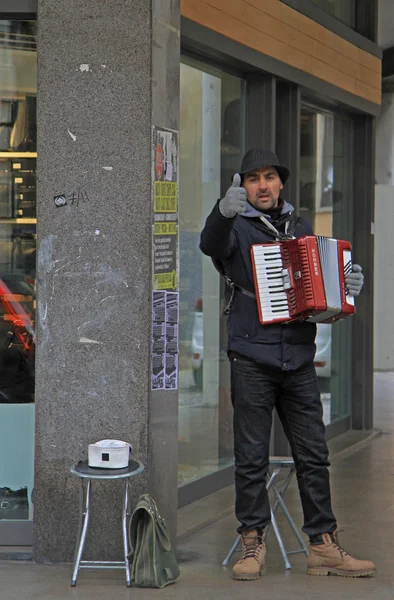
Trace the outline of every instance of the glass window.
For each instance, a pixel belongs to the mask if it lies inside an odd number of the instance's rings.
[[[36,21],[0,21],[0,414],[0,454],[8,459],[0,461],[0,519],[27,520],[32,518],[32,502],[34,462],[34,381],[35,359],[34,328],[36,301],[35,297],[36,281],[36,100],[37,78],[36,55]]]
[[[355,28],[356,24],[356,0],[312,0],[314,3],[348,25],[352,28]]]
[[[310,222],[315,234],[352,241],[352,201],[353,163],[352,158],[353,136],[353,124],[351,120],[332,113],[322,111],[303,105],[301,113],[300,209],[300,214]],[[317,329],[315,365],[319,380],[324,411],[324,420],[326,424],[330,423],[349,414],[351,358],[351,336],[352,318],[342,320],[334,324],[318,324]]]
[[[243,143],[243,81],[231,75],[211,69],[193,61],[186,60],[181,63],[180,116],[180,337],[179,424],[179,484],[185,484],[233,463],[232,428],[229,364],[226,353],[226,325],[223,317],[222,282],[210,259],[202,254],[199,248],[200,233],[207,217],[217,200],[229,186],[233,175],[238,170],[244,148]]]

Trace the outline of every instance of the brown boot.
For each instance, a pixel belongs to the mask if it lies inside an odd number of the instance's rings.
[[[332,574],[347,577],[360,577],[374,575],[376,572],[375,564],[370,561],[360,560],[354,558],[345,551],[339,544],[337,533],[326,533],[322,535],[322,543],[310,545],[310,552],[307,565],[307,571],[309,575],[328,575]]]
[[[232,571],[234,580],[254,580],[260,577],[264,570],[264,564],[266,549],[262,532],[260,533],[256,529],[243,532],[242,534],[242,554],[240,559],[233,567]]]

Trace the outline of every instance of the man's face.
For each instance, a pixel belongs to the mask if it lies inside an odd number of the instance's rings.
[[[279,199],[280,191],[284,188],[278,173],[274,167],[267,167],[267,168],[250,171],[244,175],[243,187],[244,187],[247,193],[247,199],[255,208],[261,211],[267,211],[277,207]]]

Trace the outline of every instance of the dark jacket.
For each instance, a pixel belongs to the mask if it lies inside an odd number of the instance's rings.
[[[233,302],[228,319],[228,350],[242,355],[269,367],[285,371],[297,369],[314,362],[316,326],[312,323],[303,322],[299,323],[262,325],[259,320],[256,300],[236,289]],[[250,209],[248,215],[238,215],[230,220],[222,216],[217,203],[208,218],[201,234],[200,248],[203,253],[219,261],[227,276],[236,284],[250,291],[254,292],[254,287],[250,253],[251,244],[272,242],[273,238],[266,233],[258,216],[252,216],[258,212]],[[286,203],[277,221],[272,222],[278,231],[285,232],[285,224],[290,221],[292,207]],[[294,233],[295,237],[313,234],[311,226],[304,219],[300,218]]]

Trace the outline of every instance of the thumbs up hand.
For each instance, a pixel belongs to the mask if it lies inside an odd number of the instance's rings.
[[[241,185],[241,177],[237,172],[233,178],[232,186],[228,189],[224,198],[219,201],[219,210],[222,215],[227,218],[232,218],[238,214],[246,211],[246,190]]]

